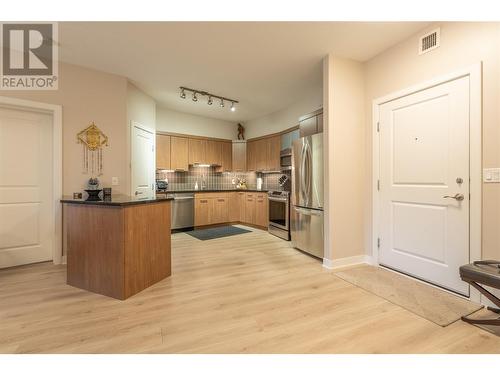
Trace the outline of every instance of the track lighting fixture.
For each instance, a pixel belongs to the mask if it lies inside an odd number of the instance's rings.
[[[181,86],[180,89],[181,90],[180,97],[185,100],[187,91],[192,93],[192,99],[195,103],[199,100],[197,95],[208,96],[207,105],[213,105],[214,98],[220,100],[220,107],[222,108],[226,107],[224,101],[231,102],[230,111],[234,112],[236,109],[235,104],[240,102],[236,100],[216,95],[209,93],[209,92],[197,90],[186,87]]]

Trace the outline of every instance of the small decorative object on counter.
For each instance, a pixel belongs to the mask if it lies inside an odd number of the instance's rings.
[[[243,124],[238,123],[238,138],[236,139],[240,140],[244,140],[245,139],[244,135],[245,129],[242,125]]]
[[[106,196],[111,196],[112,192],[112,188],[108,187],[104,187],[106,188],[103,188],[103,194],[106,198]]]
[[[88,173],[102,175],[103,166],[102,153],[102,146],[108,146],[108,138],[92,121],[91,125],[77,134],[77,142],[82,144],[83,148],[83,173],[88,174]]]
[[[97,201],[101,200],[99,196],[99,193],[103,190],[99,189],[99,183],[100,185],[98,178],[90,178],[88,181],[88,187],[89,188],[84,191],[88,193],[88,197],[87,200],[90,201]]]

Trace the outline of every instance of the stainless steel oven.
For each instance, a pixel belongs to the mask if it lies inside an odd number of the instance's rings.
[[[286,240],[290,240],[290,223],[289,200],[289,193],[285,191],[268,191],[269,220],[268,231],[270,233]]]
[[[291,148],[287,148],[280,151],[280,167],[281,171],[291,170],[292,164],[292,150]]]

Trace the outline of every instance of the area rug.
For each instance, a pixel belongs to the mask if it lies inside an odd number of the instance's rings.
[[[480,305],[468,301],[464,299],[408,277],[377,267],[365,265],[333,272],[336,276],[350,283],[389,301],[436,324],[444,327],[460,319],[461,316],[468,315],[481,309]]]
[[[247,233],[252,231],[241,228],[233,226],[222,226],[218,227],[203,229],[198,229],[186,232],[184,232],[202,241],[220,238]]]

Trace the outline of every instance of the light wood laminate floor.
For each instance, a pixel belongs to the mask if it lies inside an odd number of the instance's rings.
[[[184,233],[172,235],[173,263],[173,276],[125,301],[119,301],[65,285],[65,267],[45,263],[0,271],[0,352],[7,353],[423,353],[500,353],[500,338],[482,330],[459,321],[443,328],[340,279],[322,267],[320,262],[290,248],[290,244],[259,230],[251,233],[209,241],[200,241]]]

